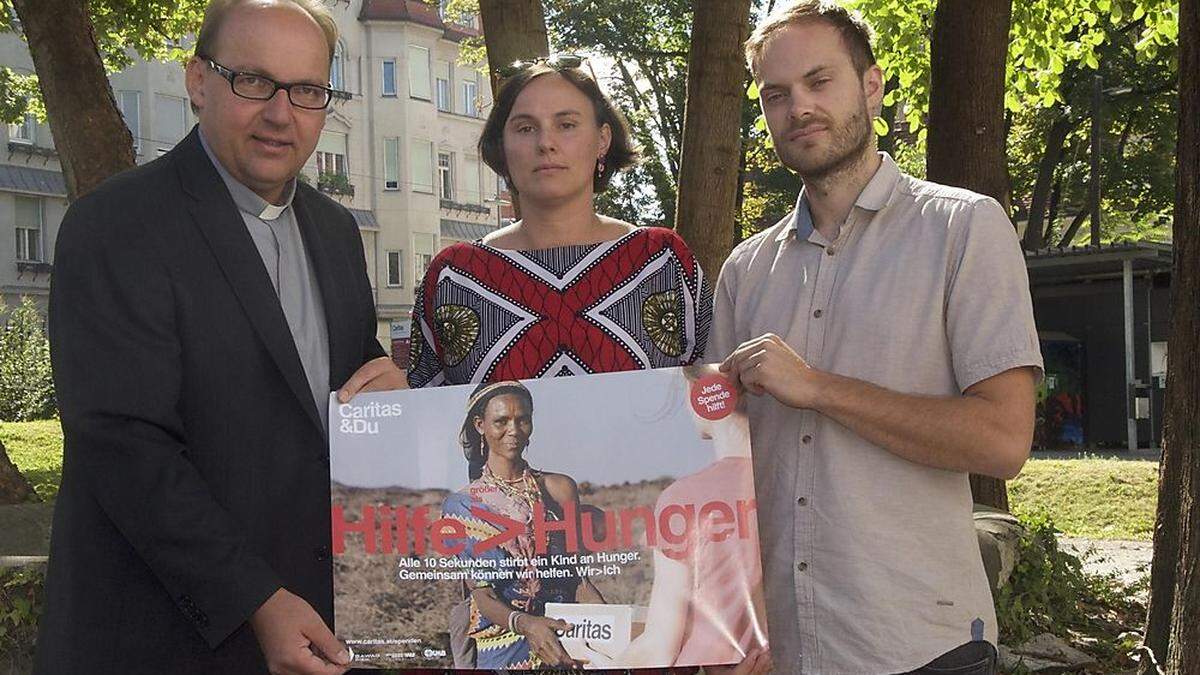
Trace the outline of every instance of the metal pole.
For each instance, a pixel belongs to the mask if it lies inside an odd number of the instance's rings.
[[[1149,387],[1148,391],[1149,413],[1149,446],[1152,451],[1157,450],[1154,403],[1154,382],[1152,354],[1153,335],[1152,326],[1152,301],[1153,275],[1149,274],[1143,278],[1146,286],[1146,370]]]
[[[1137,450],[1137,425],[1134,406],[1134,345],[1133,308],[1133,287],[1132,260],[1126,259],[1123,263],[1124,338],[1125,354],[1125,391],[1127,415],[1127,447],[1130,452]]]
[[[1100,121],[1103,92],[1103,78],[1098,72],[1093,79],[1093,94],[1092,101],[1090,169],[1089,204],[1091,212],[1090,235],[1090,246],[1100,246],[1100,233],[1101,217],[1100,213],[1101,191],[1101,126]]]

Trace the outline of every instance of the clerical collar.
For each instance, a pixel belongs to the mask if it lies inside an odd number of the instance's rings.
[[[203,134],[199,133],[201,144],[205,152],[225,184],[240,211],[264,221],[272,221],[277,219],[291,206],[296,190],[296,181],[294,177],[285,188],[286,197],[282,205],[275,205],[268,202],[248,187],[236,180],[225,168],[212,152]]]

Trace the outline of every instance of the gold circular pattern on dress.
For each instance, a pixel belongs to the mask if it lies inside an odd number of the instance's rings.
[[[679,309],[680,305],[674,289],[649,295],[642,306],[642,316],[643,324],[654,345],[662,352],[670,357],[682,356],[684,345]]]
[[[451,367],[458,365],[467,355],[479,336],[480,322],[478,315],[471,308],[461,305],[447,304],[436,308],[434,316],[446,366]]]

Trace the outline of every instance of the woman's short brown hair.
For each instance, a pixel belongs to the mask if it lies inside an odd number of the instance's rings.
[[[636,163],[639,152],[633,141],[625,118],[608,97],[601,91],[597,82],[589,74],[577,67],[556,67],[541,61],[519,71],[504,81],[498,92],[478,142],[478,150],[484,162],[496,173],[505,179],[510,191],[515,195],[517,190],[509,175],[503,143],[504,128],[518,96],[531,81],[540,76],[556,73],[580,91],[591,101],[598,126],[609,124],[612,139],[604,158],[604,170],[592,178],[595,193],[604,192],[615,173]]]

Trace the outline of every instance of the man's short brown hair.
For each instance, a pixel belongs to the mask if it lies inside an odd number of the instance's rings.
[[[872,47],[873,31],[859,13],[848,9],[830,0],[794,0],[771,14],[767,19],[754,30],[744,46],[747,63],[752,74],[757,78],[761,55],[766,42],[776,32],[790,26],[813,21],[824,21],[839,30],[843,42],[850,54],[853,65],[860,76],[876,62]]]
[[[195,55],[211,58],[216,58],[214,52],[221,27],[231,10],[254,1],[261,3],[263,0],[212,0],[206,8],[201,28],[198,35],[195,47]],[[314,20],[323,32],[328,48],[329,63],[332,63],[338,40],[338,28],[334,18],[325,5],[319,0],[278,0],[277,4],[291,4],[300,8]]]

